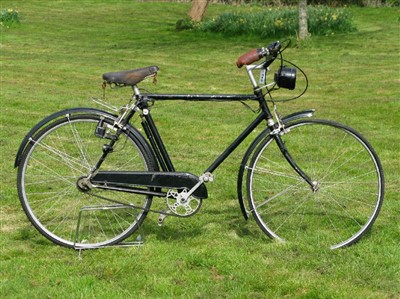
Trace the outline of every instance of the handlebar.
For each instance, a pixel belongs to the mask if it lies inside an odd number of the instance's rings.
[[[267,48],[260,48],[254,49],[246,53],[239,57],[236,63],[237,67],[240,68],[244,65],[248,65],[268,55],[272,56],[271,60],[274,60],[279,52],[281,48],[281,45],[279,41],[276,41],[267,46]]]

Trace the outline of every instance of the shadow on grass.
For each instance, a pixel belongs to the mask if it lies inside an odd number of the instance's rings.
[[[245,239],[257,242],[269,243],[273,242],[260,229],[251,217],[246,221],[237,207],[227,205],[220,208],[216,207],[208,207],[202,214],[201,212],[191,217],[176,217],[168,216],[162,226],[159,226],[157,220],[149,215],[140,228],[122,242],[132,242],[137,240],[138,236],[146,243],[146,239],[155,239],[159,241],[187,241],[197,239],[206,239],[212,236],[216,238],[237,239]],[[26,225],[16,231],[13,237],[14,240],[29,244],[29,247],[58,246],[39,233],[32,225]]]

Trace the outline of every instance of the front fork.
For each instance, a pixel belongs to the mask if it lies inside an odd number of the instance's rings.
[[[281,133],[284,135],[285,134],[289,132],[287,131],[286,131],[284,127],[283,127],[279,129],[279,133],[277,130],[272,131],[272,133],[273,137],[277,144],[281,152],[287,161],[295,171],[295,172],[303,178],[308,184],[311,188],[313,192],[317,192],[319,188],[319,186],[318,182],[314,181],[312,181],[308,175],[301,169],[292,157],[289,152],[286,146],[284,141],[282,140]]]
[[[309,177],[297,164],[291,156],[288,151],[283,140],[282,140],[281,136],[289,132],[285,128],[284,122],[277,112],[277,108],[274,102],[273,109],[272,114],[260,90],[256,90],[256,94],[260,99],[260,107],[268,117],[267,118],[267,125],[270,130],[270,135],[272,135],[284,157],[291,166],[308,184],[315,193],[318,189],[318,183],[312,181]]]

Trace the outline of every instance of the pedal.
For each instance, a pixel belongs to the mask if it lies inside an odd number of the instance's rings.
[[[167,216],[166,214],[159,214],[158,221],[158,226],[162,226],[163,225],[165,220]]]

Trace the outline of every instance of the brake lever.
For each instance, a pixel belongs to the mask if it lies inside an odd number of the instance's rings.
[[[269,52],[269,54],[275,58],[276,58],[282,46],[280,42],[278,41],[276,41],[267,46],[267,48]]]

